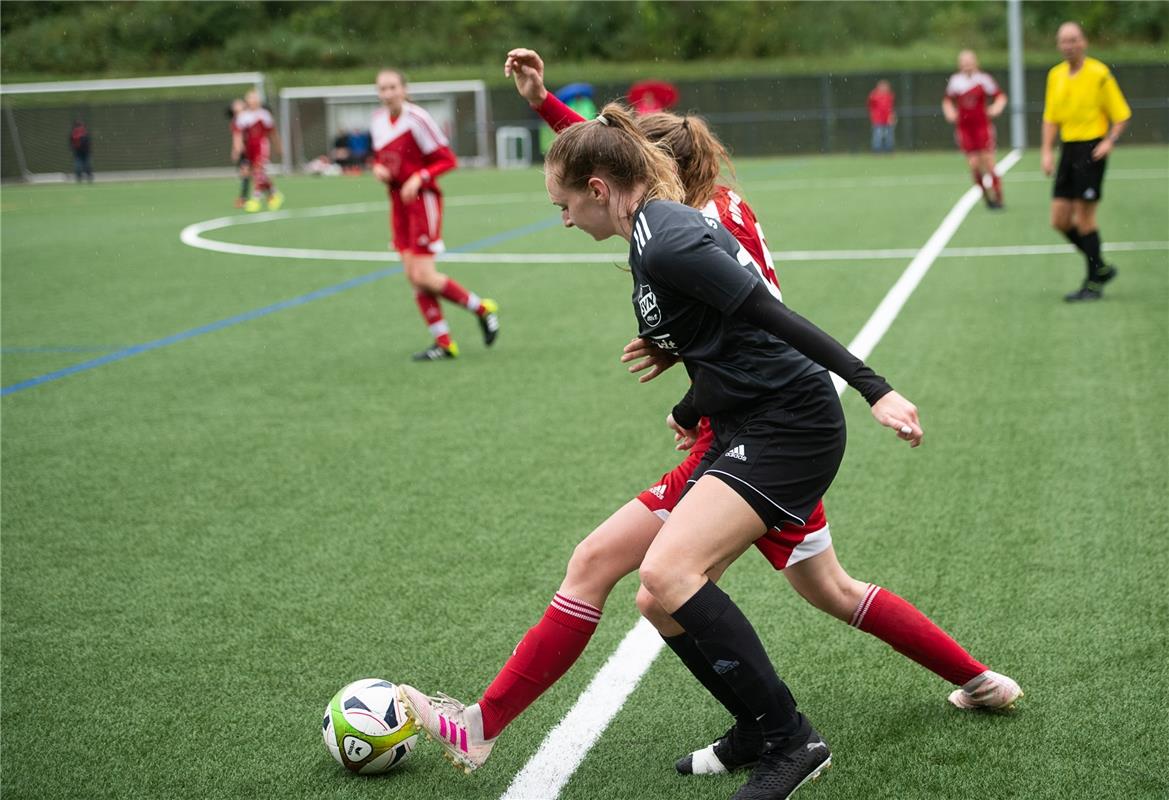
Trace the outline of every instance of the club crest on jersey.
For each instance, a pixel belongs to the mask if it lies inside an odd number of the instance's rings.
[[[651,327],[658,325],[661,321],[661,312],[657,304],[656,296],[648,285],[643,284],[639,286],[638,305],[639,311],[644,322]]]

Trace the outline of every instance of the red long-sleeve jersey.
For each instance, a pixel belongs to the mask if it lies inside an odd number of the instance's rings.
[[[381,107],[372,116],[370,129],[372,144],[377,162],[390,169],[389,189],[396,192],[406,180],[417,173],[422,173],[423,187],[438,192],[436,180],[440,175],[457,167],[457,158],[449,146],[449,141],[430,115],[423,108],[411,103],[404,103],[401,115],[392,119],[387,109]]]

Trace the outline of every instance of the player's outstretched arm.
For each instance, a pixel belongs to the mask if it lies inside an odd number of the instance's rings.
[[[532,107],[538,107],[543,103],[548,93],[544,83],[544,62],[536,51],[525,48],[517,48],[510,50],[505,60],[504,71],[505,75],[514,79],[517,91]]]

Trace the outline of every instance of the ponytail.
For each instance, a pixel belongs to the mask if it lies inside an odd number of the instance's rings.
[[[672,153],[680,179],[684,187],[686,204],[699,209],[713,198],[720,177],[722,165],[726,166],[733,179],[734,169],[726,149],[701,117],[688,115],[682,116],[668,112],[658,112],[637,117],[637,125],[647,138],[664,146]]]
[[[545,158],[546,167],[566,189],[582,191],[592,175],[603,174],[619,189],[628,190],[642,182],[646,187],[645,200],[668,200],[683,202],[687,194],[678,176],[673,159],[666,148],[650,141],[640,129],[630,111],[620,103],[608,103],[596,119],[573,125],[558,135]]]

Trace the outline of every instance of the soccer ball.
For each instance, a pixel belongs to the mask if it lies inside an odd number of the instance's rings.
[[[322,729],[325,746],[334,759],[351,771],[366,774],[383,773],[398,766],[409,756],[417,741],[419,730],[405,714],[395,684],[382,679],[368,678],[349,683],[335,695],[325,709]]]

